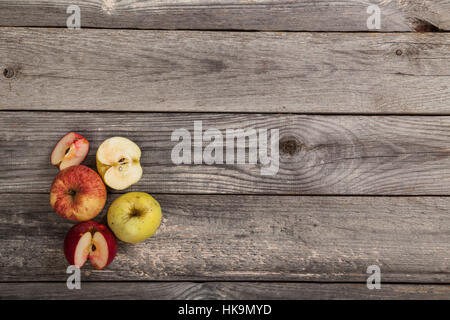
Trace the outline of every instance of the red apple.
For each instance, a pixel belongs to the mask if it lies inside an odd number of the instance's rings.
[[[69,264],[74,265],[81,268],[88,258],[96,269],[104,269],[114,258],[116,253],[117,247],[116,239],[110,230],[105,225],[92,221],[86,221],[78,224],[72,227],[67,234],[64,243],[64,253]]]
[[[82,165],[78,165],[69,167],[59,172],[52,184],[50,194],[50,203],[54,210],[61,216],[73,221],[84,221],[91,220],[101,212],[106,202],[107,193],[106,188],[100,176],[94,170]]]
[[[51,155],[51,164],[57,166],[61,170],[74,165],[79,165],[85,158],[88,153],[89,149],[89,143],[87,139],[80,135],[74,132],[70,132],[61,139],[55,146]]]

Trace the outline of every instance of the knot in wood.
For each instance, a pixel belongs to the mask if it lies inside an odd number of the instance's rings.
[[[301,144],[296,138],[292,137],[282,137],[284,138],[280,139],[279,148],[281,152],[281,153],[288,154],[292,156],[293,155],[301,150]]]
[[[12,68],[6,68],[3,70],[3,74],[5,78],[9,79],[13,77],[14,77],[15,73],[15,70]]]

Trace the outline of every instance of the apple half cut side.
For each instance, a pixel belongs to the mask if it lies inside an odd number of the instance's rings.
[[[132,141],[123,137],[113,137],[104,141],[99,147],[96,156],[97,168],[106,185],[116,190],[123,190],[138,182],[142,176],[143,172],[140,162],[141,152],[140,148]]]
[[[114,236],[108,228],[102,224],[91,221],[87,221],[78,224],[72,227],[67,234],[64,243],[64,253],[69,264],[74,265],[80,268],[84,265],[88,258],[96,269],[103,269],[114,259],[117,249],[117,243]]]
[[[74,132],[70,132],[63,137],[55,146],[51,155],[51,164],[58,167],[61,171],[62,170],[68,167],[80,164],[85,158],[87,156],[89,149],[89,143],[87,139],[80,135]]]

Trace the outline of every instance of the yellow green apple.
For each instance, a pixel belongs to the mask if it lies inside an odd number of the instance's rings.
[[[160,225],[162,215],[160,205],[153,197],[146,193],[142,192],[129,192],[118,197],[111,205],[108,211],[107,218],[108,224],[110,228],[116,236],[116,237],[125,242],[134,243],[142,241],[153,235]]]
[[[140,148],[132,141],[123,137],[113,137],[104,141],[99,147],[96,154],[97,169],[106,185],[117,190],[123,190],[136,183],[140,180],[143,172],[140,162],[141,152]]]

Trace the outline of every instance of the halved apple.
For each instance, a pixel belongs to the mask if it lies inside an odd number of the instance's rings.
[[[89,143],[87,139],[80,135],[74,132],[70,132],[61,139],[55,146],[51,155],[51,164],[57,166],[61,170],[62,170],[68,167],[80,164],[85,158],[88,153],[89,149]]]
[[[67,234],[64,243],[64,250],[66,258],[70,265],[74,265],[80,268],[84,265],[88,258],[96,269],[103,269],[114,259],[117,249],[117,244],[114,236],[105,225],[92,221],[86,221],[78,224],[72,227]]]
[[[123,190],[138,182],[142,176],[143,171],[140,164],[141,150],[133,141],[123,137],[113,137],[104,141],[98,148],[96,156],[97,169],[106,184],[110,187],[117,190]]]

